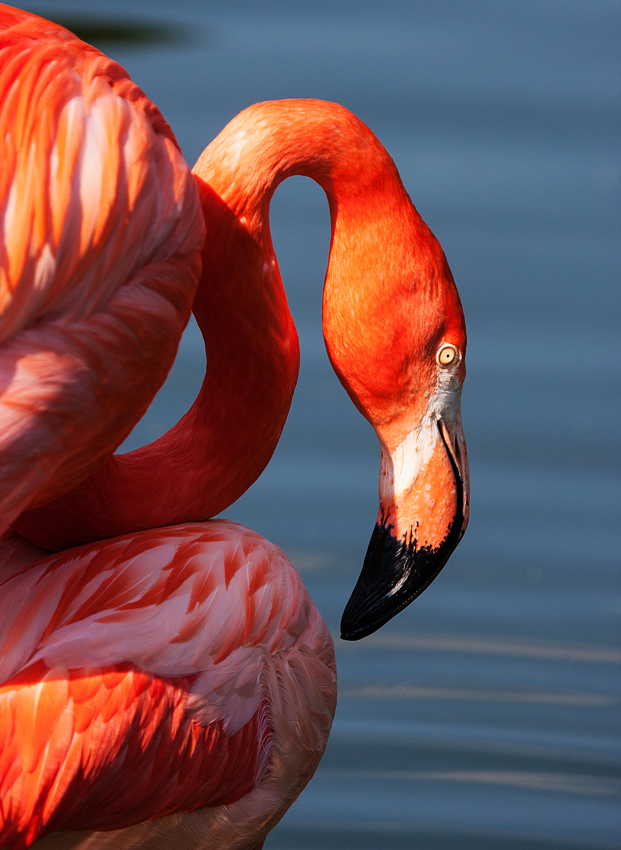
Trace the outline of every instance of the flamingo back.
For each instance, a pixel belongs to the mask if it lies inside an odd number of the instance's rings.
[[[121,67],[62,27],[0,3],[0,134],[3,140],[0,199],[0,532],[27,504],[40,504],[79,482],[121,443],[143,412],[170,370],[189,312],[198,277],[204,228],[195,186],[172,132],[160,113]]]

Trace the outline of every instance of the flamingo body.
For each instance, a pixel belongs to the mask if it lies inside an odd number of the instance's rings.
[[[323,753],[337,698],[332,638],[294,569],[281,551],[252,531],[226,521],[184,525],[122,537],[50,556],[0,584],[0,845],[19,849],[52,832],[89,830],[93,835],[66,836],[64,847],[162,846],[148,842],[168,836],[172,847],[253,848],[305,786]],[[197,812],[187,824],[173,812]],[[188,836],[200,825],[195,844]]]

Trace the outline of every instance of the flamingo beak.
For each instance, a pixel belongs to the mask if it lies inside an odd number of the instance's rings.
[[[466,450],[460,415],[458,409],[444,418],[434,411],[428,411],[421,424],[411,432],[392,454],[383,445],[380,473],[380,509],[359,579],[345,609],[341,623],[341,637],[346,640],[357,640],[373,633],[409,604],[428,587],[444,566],[464,533],[468,518],[469,480]]]

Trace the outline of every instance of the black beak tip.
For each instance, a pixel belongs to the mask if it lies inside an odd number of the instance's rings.
[[[377,630],[383,625],[385,621],[371,622],[366,624],[357,622],[348,617],[346,609],[341,621],[340,631],[341,630],[340,636],[342,640],[351,641],[356,641],[368,636]]]
[[[407,606],[429,586],[444,566],[460,540],[464,523],[463,501],[460,498],[455,518],[447,530],[447,536],[436,549],[426,546],[418,547],[414,537],[397,540],[392,534],[392,526],[382,523],[375,526],[368,548],[360,576],[343,614],[341,622],[341,638],[350,641],[360,640],[376,631]]]

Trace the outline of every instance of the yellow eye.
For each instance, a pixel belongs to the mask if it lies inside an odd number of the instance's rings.
[[[446,344],[439,348],[436,358],[439,365],[445,367],[450,366],[458,360],[459,356],[459,351],[454,345]]]

